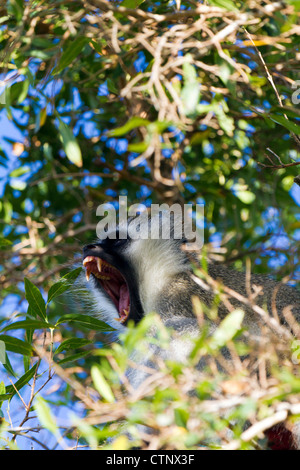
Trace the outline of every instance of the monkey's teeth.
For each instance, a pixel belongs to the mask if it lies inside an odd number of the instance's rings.
[[[97,267],[99,272],[101,272],[101,268],[102,270],[101,266],[102,262],[101,264],[101,259],[99,258],[96,259],[97,263]]]
[[[99,279],[102,280],[110,280],[110,277],[109,276],[105,276],[101,274],[93,272],[94,276]]]
[[[89,280],[91,271],[88,269],[86,269],[86,277],[87,283]]]
[[[88,263],[92,261],[94,261],[95,258],[92,256],[87,256],[83,261],[83,266],[84,266]]]
[[[129,310],[126,310],[124,309],[121,315],[124,315],[123,317],[121,316],[119,318],[115,318],[115,320],[121,323],[124,323],[127,319],[129,314]]]
[[[129,310],[125,310],[124,308],[123,313],[124,314],[126,315],[122,318],[121,316],[120,321],[122,323],[124,323],[127,319],[129,314]]]

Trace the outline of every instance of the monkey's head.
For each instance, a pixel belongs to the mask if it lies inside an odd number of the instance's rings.
[[[99,308],[111,320],[116,320],[125,325],[129,318],[137,322],[146,314],[156,310],[156,301],[160,293],[176,275],[191,268],[187,256],[182,250],[182,245],[186,240],[182,238],[174,238],[174,223],[171,227],[169,235],[164,238],[161,230],[163,221],[160,217],[155,223],[152,218],[141,221],[136,218],[129,221],[127,225],[107,232],[107,237],[85,246],[83,252],[83,262],[86,272],[86,277],[89,282],[89,287],[93,292],[94,296],[98,297],[97,301]],[[149,228],[152,223],[152,233]]]

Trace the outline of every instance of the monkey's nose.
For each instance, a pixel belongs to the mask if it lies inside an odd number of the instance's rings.
[[[100,245],[96,244],[89,244],[83,247],[83,256],[100,256],[103,251],[102,247]]]
[[[84,247],[83,249],[84,251],[97,249],[97,245],[93,244],[90,244],[85,246]]]

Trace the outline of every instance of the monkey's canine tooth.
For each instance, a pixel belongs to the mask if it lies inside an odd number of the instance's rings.
[[[97,263],[97,268],[99,272],[101,272],[102,266],[101,259],[99,258],[96,259]]]
[[[92,256],[87,256],[83,261],[83,266],[84,266],[88,263],[92,261],[94,261],[95,258]]]
[[[122,319],[122,317],[119,319],[120,323],[124,323],[127,319],[129,314],[129,310],[123,309],[123,314],[125,314],[125,315]]]
[[[86,280],[89,281],[91,271],[88,269],[86,269]]]

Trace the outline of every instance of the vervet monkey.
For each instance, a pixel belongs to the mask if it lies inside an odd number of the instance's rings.
[[[96,309],[94,313],[119,331],[124,330],[129,319],[137,323],[150,312],[157,312],[166,326],[176,330],[179,334],[170,346],[170,357],[184,361],[191,349],[185,341],[181,341],[180,337],[187,335],[194,337],[199,334],[199,325],[193,309],[193,298],[197,297],[205,304],[212,307],[215,296],[214,289],[194,276],[190,255],[182,248],[187,240],[174,238],[174,224],[168,239],[147,237],[143,236],[150,223],[163,224],[162,219],[157,216],[156,220],[148,219],[144,226],[139,227],[140,237],[130,237],[129,225],[120,227],[112,239],[108,233],[106,238],[85,246],[83,252],[83,264],[85,268],[88,287],[93,296]],[[262,275],[252,275],[249,281],[244,274],[219,265],[208,263],[208,274],[214,280],[218,280],[227,288],[236,292],[239,296],[230,298],[230,303],[235,307],[242,307],[245,311],[245,325],[251,333],[260,334],[260,323],[264,321],[252,308],[251,302],[241,303],[239,297],[248,298],[249,291],[254,292],[261,288],[255,299],[255,305],[266,306],[270,313],[275,304],[279,319],[284,325],[285,321],[283,313],[284,307],[291,306],[293,317],[300,322],[300,293],[294,288],[280,284]],[[136,370],[128,375],[135,388],[144,380],[145,374]],[[218,307],[220,318],[224,317],[229,313],[225,303],[220,303]]]

